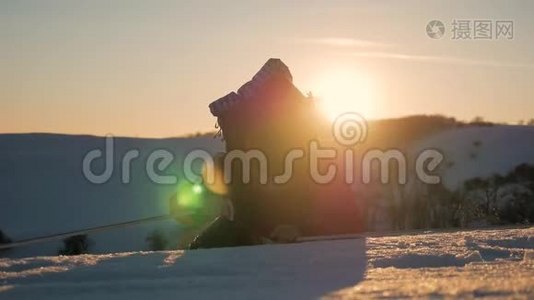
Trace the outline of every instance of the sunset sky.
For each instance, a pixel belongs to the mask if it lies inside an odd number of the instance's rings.
[[[207,107],[210,102],[240,87],[271,57],[281,58],[291,69],[296,86],[303,92],[311,91],[323,100],[322,106],[329,115],[344,110],[356,111],[371,119],[420,114],[443,114],[467,120],[479,115],[488,120],[513,123],[534,118],[534,1],[475,1],[264,1],[253,4],[241,1],[0,1],[0,133],[41,132],[149,137],[167,137],[212,130],[215,122]],[[514,36],[512,40],[494,37],[488,40],[453,40],[452,23],[454,19],[499,21],[511,19],[514,23]],[[433,39],[426,35],[427,22],[440,19],[445,25],[445,37]]]

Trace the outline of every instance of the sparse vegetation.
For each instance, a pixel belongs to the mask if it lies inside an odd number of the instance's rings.
[[[12,242],[12,241],[1,229],[0,231],[0,244],[8,244]],[[9,247],[8,249],[0,250],[0,253],[4,251],[9,250]]]
[[[534,222],[534,166],[525,164],[521,164],[504,176],[496,174],[488,178],[475,178],[465,182],[464,187],[467,195],[467,199],[475,205],[474,209],[471,213],[474,218],[482,218],[491,224],[505,224],[530,223]]]
[[[148,244],[151,251],[157,251],[166,250],[168,247],[169,242],[168,241],[164,234],[161,230],[154,230],[145,239]]]
[[[370,230],[376,229],[377,223],[385,221],[386,228],[394,230],[458,227],[469,227],[475,224],[480,225],[528,224],[534,223],[534,165],[521,164],[506,175],[500,175],[496,174],[487,178],[478,177],[465,181],[463,185],[455,191],[451,191],[441,184],[435,185],[427,185],[420,183],[405,187],[394,184],[387,186],[367,186],[365,192],[359,193],[358,197],[365,200],[367,204],[367,222]]]
[[[197,132],[189,134],[188,134],[183,137],[187,138],[191,138],[208,137],[212,137],[218,132]]]
[[[477,116],[471,120],[468,125],[473,126],[493,126],[496,124],[485,120],[484,118],[480,116]]]
[[[91,242],[88,240],[87,235],[76,235],[67,238],[63,240],[64,247],[58,251],[58,255],[77,255],[89,253],[88,252]]]

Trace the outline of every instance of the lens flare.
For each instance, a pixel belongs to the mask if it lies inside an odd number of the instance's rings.
[[[184,224],[188,224],[190,225],[200,221],[208,204],[208,199],[204,192],[204,187],[200,184],[195,184],[187,181],[183,181],[177,186],[176,191],[169,200],[169,206],[170,212],[179,223]]]
[[[176,197],[178,202],[178,205],[186,209],[190,209],[199,208],[202,204],[202,196],[201,198],[202,191],[202,187],[198,184],[193,184],[189,182],[184,182],[178,185]]]
[[[203,190],[202,186],[200,184],[196,184],[192,187],[192,191],[196,194],[201,194]]]

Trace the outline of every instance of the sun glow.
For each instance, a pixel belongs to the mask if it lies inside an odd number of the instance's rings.
[[[346,112],[356,112],[367,118],[374,116],[374,107],[373,103],[375,91],[374,83],[370,77],[356,69],[338,69],[323,73],[314,86],[313,94],[318,98],[318,103],[320,108],[327,116],[330,120],[334,120],[338,116]]]

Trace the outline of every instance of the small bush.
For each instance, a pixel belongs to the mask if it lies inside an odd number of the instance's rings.
[[[69,237],[63,240],[64,247],[58,251],[58,255],[77,255],[84,254],[88,253],[90,242],[88,239],[86,234],[82,235],[77,235]]]
[[[2,230],[0,230],[0,244],[4,244],[11,243],[12,241],[7,235],[6,236]]]
[[[6,235],[4,233],[1,229],[0,231],[0,244],[8,244],[12,242],[12,240]],[[0,252],[1,252],[9,250],[9,248],[7,249],[0,250]]]
[[[164,235],[162,231],[158,230],[155,230],[149,234],[146,238],[146,241],[149,245],[149,249],[152,251],[157,251],[166,250],[168,246],[169,243],[167,239]]]

